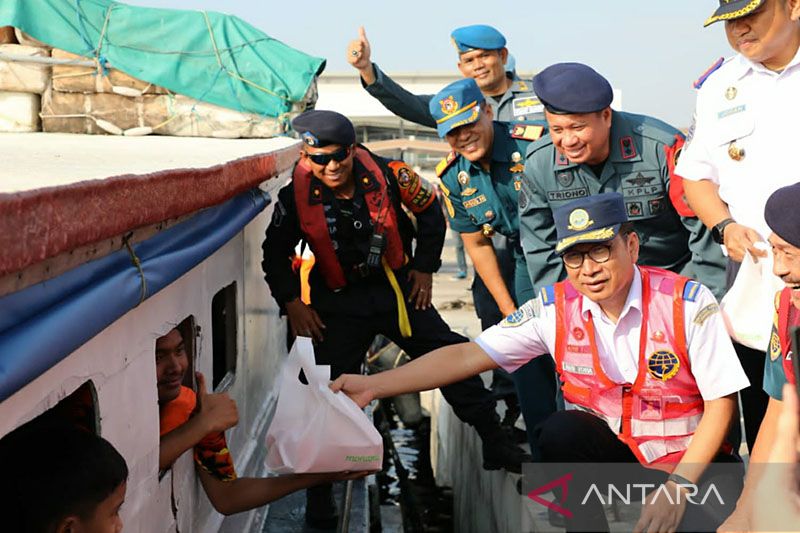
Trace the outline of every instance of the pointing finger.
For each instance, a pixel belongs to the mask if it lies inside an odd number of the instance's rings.
[[[359,29],[359,37],[362,41],[367,42],[369,42],[368,41],[365,30],[363,26],[360,26]]]

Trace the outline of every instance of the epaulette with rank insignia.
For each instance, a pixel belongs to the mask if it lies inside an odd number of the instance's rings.
[[[529,125],[521,124],[519,125],[514,125],[510,133],[512,138],[530,141],[538,140],[543,134],[545,130],[544,126],[536,125]]]
[[[724,57],[720,57],[720,58],[692,84],[695,89],[700,89],[707,79],[717,70],[722,66],[725,61]]]
[[[541,295],[542,301],[544,305],[551,305],[555,303],[555,289],[554,285],[549,285],[541,289]]]
[[[452,151],[436,165],[435,170],[437,177],[441,177],[444,173],[452,164],[458,157],[458,152]]]
[[[689,280],[686,284],[683,293],[683,297],[684,301],[693,302],[696,300],[701,284],[698,282]]]

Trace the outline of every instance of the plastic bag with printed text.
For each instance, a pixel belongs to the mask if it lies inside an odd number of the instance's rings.
[[[316,364],[311,339],[298,336],[283,368],[280,378],[280,390],[275,414],[266,436],[267,454],[266,462],[269,469],[279,474],[377,470],[381,469],[383,457],[383,444],[382,437],[364,412],[345,393],[334,393],[329,389],[330,367]],[[306,378],[307,385],[300,380],[301,368]]]

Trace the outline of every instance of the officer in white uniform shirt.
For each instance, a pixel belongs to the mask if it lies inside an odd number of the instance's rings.
[[[664,499],[644,506],[637,531],[674,531],[683,519],[703,514],[703,530],[714,530],[729,513],[741,487],[741,473],[721,479],[704,473],[711,462],[738,462],[725,439],[734,414],[737,390],[749,385],[725,329],[716,300],[707,288],[682,276],[654,267],[636,267],[640,240],[628,221],[623,197],[618,193],[603,193],[568,203],[554,210],[557,238],[556,252],[563,258],[568,279],[540,290],[540,294],[496,326],[485,331],[473,342],[440,349],[398,369],[371,376],[343,375],[332,384],[333,390],[342,390],[361,406],[374,399],[414,390],[425,390],[500,366],[511,372],[540,354],[554,354],[566,397],[577,409],[554,413],[536,429],[544,463],[640,463],[643,471],[669,486],[688,483],[703,486],[713,478],[716,487],[731,492],[722,497],[729,507],[721,509],[687,507],[686,501],[667,504]],[[574,515],[566,520],[568,530],[604,530],[607,526],[601,505],[569,500],[582,492],[569,490],[565,505]]]
[[[737,54],[728,60],[719,60],[694,84],[698,91],[694,123],[675,172],[683,177],[686,199],[696,214],[711,231],[716,241],[725,246],[729,257],[728,286],[732,284],[746,250],[756,256],[764,256],[765,252],[756,248],[755,243],[766,239],[770,232],[763,217],[766,200],[777,189],[800,181],[800,164],[791,163],[798,155],[797,129],[800,117],[800,0],[720,0],[720,6],[706,22],[706,26],[723,20],[728,41]],[[736,350],[752,385],[741,393],[747,443],[751,451],[769,399],[759,385],[763,380],[765,353],[736,344]]]

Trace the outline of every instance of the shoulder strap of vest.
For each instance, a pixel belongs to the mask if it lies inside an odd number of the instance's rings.
[[[441,177],[444,173],[453,163],[458,157],[458,152],[452,151],[436,165],[435,170],[437,177]]]

